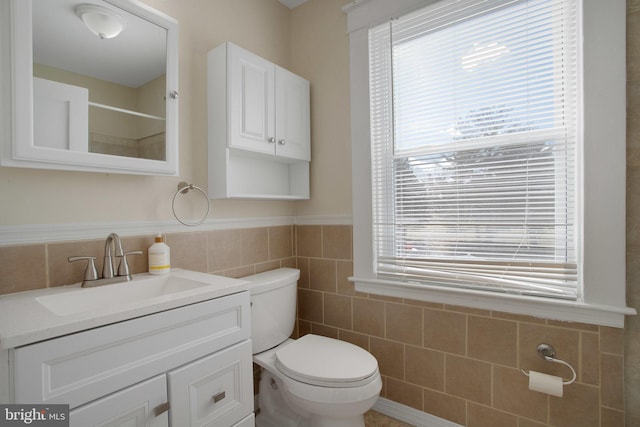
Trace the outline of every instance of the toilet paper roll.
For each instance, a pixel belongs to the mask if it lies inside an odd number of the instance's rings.
[[[563,397],[563,378],[534,371],[529,371],[529,390],[535,391],[559,397]]]

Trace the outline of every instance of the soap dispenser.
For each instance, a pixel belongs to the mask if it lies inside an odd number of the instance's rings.
[[[164,243],[162,235],[158,234],[155,238],[155,243],[148,248],[148,253],[149,274],[168,274],[170,270],[170,247]]]

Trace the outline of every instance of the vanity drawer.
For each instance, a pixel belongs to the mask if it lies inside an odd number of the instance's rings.
[[[250,294],[247,291],[163,312],[13,349],[14,367],[15,403],[67,403],[72,408],[174,368],[249,338],[250,334]]]
[[[168,373],[169,398],[171,403],[170,418],[172,426],[188,426],[192,427],[201,426],[230,426],[244,418],[253,411],[253,368],[251,360],[251,340],[244,342],[210,356],[206,357]]]

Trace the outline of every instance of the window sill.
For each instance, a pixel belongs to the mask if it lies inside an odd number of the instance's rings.
[[[577,301],[557,300],[463,289],[451,289],[359,277],[349,277],[350,281],[354,282],[356,291],[373,294],[475,308],[570,322],[578,322],[610,327],[623,328],[626,315],[634,315],[638,313],[632,308],[600,305]]]

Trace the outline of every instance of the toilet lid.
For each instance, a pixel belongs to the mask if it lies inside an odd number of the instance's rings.
[[[353,344],[321,336],[309,334],[302,337],[290,344],[276,351],[276,367],[287,376],[295,380],[308,384],[331,387],[357,387],[368,383],[375,378],[378,368],[377,360],[367,351]]]

